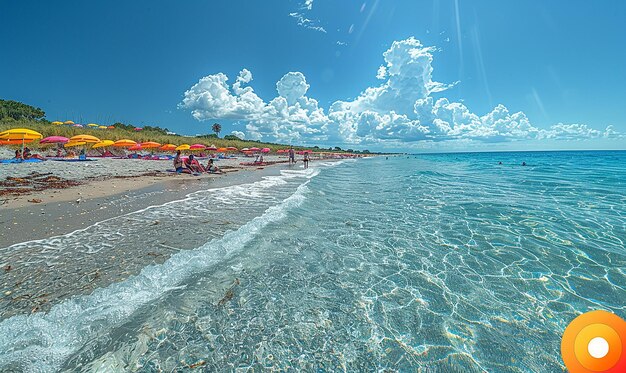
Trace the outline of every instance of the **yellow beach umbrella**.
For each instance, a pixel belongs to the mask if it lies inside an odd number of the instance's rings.
[[[91,135],[81,134],[82,135],[77,135],[70,138],[70,142],[82,142],[94,144],[99,142],[101,141],[100,139],[96,137]]]
[[[90,123],[86,125],[89,127],[99,127],[99,125],[94,123]]]
[[[65,124],[72,125],[76,123],[72,122],[74,121],[68,120],[63,123]]]
[[[59,121],[58,121],[54,121],[50,123],[53,125],[61,125],[64,123]]]
[[[78,141],[70,141],[66,143],[65,142],[64,147],[71,147],[78,146],[82,146],[87,144],[86,142]]]
[[[99,129],[106,129],[109,127],[105,126],[98,126]]]
[[[190,149],[190,145],[188,144],[182,144],[177,147],[174,149],[178,151],[179,150],[183,151],[184,150],[188,150]]]
[[[0,132],[0,140],[9,141],[21,141],[22,145],[22,158],[24,151],[24,144],[31,141],[38,140],[43,138],[42,134],[33,130],[28,129],[24,128],[16,128]]]
[[[114,143],[114,141],[110,140],[103,140],[99,142],[94,144],[92,147],[92,148],[96,148],[112,146]]]
[[[136,143],[136,142],[132,140],[128,139],[123,139],[121,140],[115,141],[113,145],[111,146],[120,147],[131,147],[137,144]]]
[[[40,133],[33,130],[28,129],[24,128],[17,128],[8,130],[0,132],[0,140],[18,140],[30,139],[37,140],[43,138],[43,137]]]

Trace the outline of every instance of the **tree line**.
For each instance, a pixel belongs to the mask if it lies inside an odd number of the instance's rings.
[[[40,120],[45,117],[45,113],[42,109],[22,103],[17,101],[9,100],[4,100],[0,99],[0,119],[9,118],[16,120],[26,119],[35,120]]]

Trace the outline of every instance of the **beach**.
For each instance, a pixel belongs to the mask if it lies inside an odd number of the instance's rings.
[[[36,371],[172,371],[196,368],[212,370],[279,369],[374,370],[380,369],[482,372],[563,371],[559,357],[560,334],[571,318],[590,309],[607,309],[624,318],[626,293],[626,257],[623,250],[625,189],[620,176],[624,171],[624,152],[539,152],[533,153],[445,154],[312,162],[310,168],[282,165],[251,171],[243,170],[212,178],[140,176],[156,182],[138,189],[107,196],[87,196],[88,211],[74,210],[76,201],[29,203],[12,210],[18,222],[30,227],[43,203],[45,215],[59,209],[72,216],[74,231],[56,231],[45,238],[0,247],[2,261],[0,325],[0,368]],[[91,210],[106,206],[101,215]]]
[[[10,174],[12,178],[55,177],[63,180],[62,187],[28,191],[2,195],[0,207],[0,224],[4,227],[0,239],[0,248],[20,243],[60,236],[149,207],[183,199],[191,193],[258,181],[264,177],[278,174],[281,164],[267,166],[240,166],[246,158],[218,160],[218,166],[224,168],[225,174],[207,174],[195,175],[166,172],[171,166],[171,161],[116,159],[103,158],[92,162],[48,162],[13,165],[3,165],[2,175]],[[70,296],[85,293],[135,274],[146,265],[161,263],[180,248],[161,245],[139,255],[113,256],[100,267],[99,258],[93,261],[93,265],[86,266],[84,258],[78,255],[58,266],[36,259],[42,252],[3,253],[0,265],[3,273],[1,286],[4,295],[0,302],[0,319],[16,314],[46,311],[54,304]],[[49,284],[39,279],[50,278],[49,267],[54,267],[54,271],[75,274]],[[42,265],[17,265],[24,260],[26,254]],[[285,160],[274,156],[267,156],[267,162],[281,162]],[[51,288],[61,289],[50,292],[58,296],[54,297],[41,291]],[[79,280],[84,277],[89,277],[88,287]],[[160,221],[156,220],[148,224],[159,225]]]

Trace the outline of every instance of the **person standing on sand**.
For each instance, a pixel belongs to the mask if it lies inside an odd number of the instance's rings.
[[[295,153],[293,147],[290,147],[288,154],[289,154],[289,164],[295,164]]]

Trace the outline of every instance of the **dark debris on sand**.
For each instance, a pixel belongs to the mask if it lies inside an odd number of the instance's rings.
[[[28,194],[36,191],[40,191],[50,189],[63,189],[75,186],[82,185],[80,181],[66,179],[55,176],[50,173],[41,173],[34,172],[24,177],[6,177],[4,181],[0,181],[0,196],[15,196]]]

